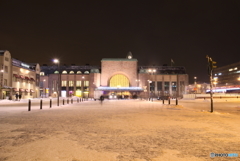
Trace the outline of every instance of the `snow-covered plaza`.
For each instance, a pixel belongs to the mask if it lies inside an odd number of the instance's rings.
[[[193,161],[216,160],[240,160],[239,157],[217,157],[211,158],[209,153],[236,153],[240,156],[240,100],[216,100],[214,103],[214,113],[209,113],[211,103],[207,100],[179,100],[177,107],[173,99],[171,106],[166,103],[163,106],[162,101],[124,100],[105,100],[101,105],[99,101],[89,101],[69,103],[64,105],[56,106],[56,99],[51,109],[47,103],[43,103],[42,111],[39,109],[39,105],[33,103],[31,111],[28,111],[27,100],[21,100],[20,103],[16,102],[0,102],[0,161]]]

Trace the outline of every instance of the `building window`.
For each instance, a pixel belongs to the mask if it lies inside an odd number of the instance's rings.
[[[4,85],[7,86],[7,79],[4,79]]]
[[[8,66],[5,66],[4,68],[4,72],[7,73],[8,73]]]
[[[67,74],[67,71],[65,70],[61,73],[63,74]]]
[[[129,81],[127,77],[121,74],[117,74],[113,76],[110,80],[110,87],[129,87],[129,83],[130,85]]]
[[[177,83],[176,82],[172,82],[172,91],[176,91],[177,89]]]
[[[89,71],[85,71],[84,74],[89,74]]]
[[[82,72],[81,71],[77,71],[77,74],[82,74]]]
[[[165,91],[169,91],[169,84],[171,83],[167,82],[164,82],[164,89]]]
[[[54,74],[59,74],[59,71],[55,71]]]
[[[5,61],[9,61],[9,58],[7,57],[5,57]]]
[[[162,91],[162,82],[159,82],[158,80],[157,85],[157,91]]]
[[[64,80],[62,82],[62,87],[66,87],[67,86],[67,82],[68,81]]]
[[[40,76],[44,76],[46,74],[44,72],[40,72]]]
[[[76,81],[76,85],[77,87],[81,87],[81,81]]]
[[[155,82],[153,80],[150,84],[150,91],[154,91],[155,89]]]
[[[69,87],[73,87],[74,85],[73,81],[69,81]]]
[[[89,81],[84,81],[84,91],[88,91],[89,89]]]

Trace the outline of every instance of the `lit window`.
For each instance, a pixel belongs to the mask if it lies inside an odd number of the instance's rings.
[[[74,74],[74,71],[70,71],[69,74]]]
[[[233,71],[233,69],[229,69],[229,71]]]
[[[89,71],[85,71],[84,74],[89,74]]]
[[[69,87],[73,87],[74,85],[73,81],[69,81]]]
[[[67,86],[67,81],[65,80],[62,81],[62,86],[65,87]]]
[[[222,75],[222,73],[218,73],[218,75]]]
[[[46,74],[44,72],[40,72],[40,76],[44,76]]]
[[[77,87],[81,87],[81,81],[76,81],[76,85]]]
[[[237,70],[239,68],[235,67],[234,70]]]
[[[60,71],[55,71],[54,74],[58,74],[59,72]]]
[[[65,70],[61,73],[63,74],[67,74],[67,71]]]
[[[81,71],[77,71],[77,74],[82,74],[82,72]]]

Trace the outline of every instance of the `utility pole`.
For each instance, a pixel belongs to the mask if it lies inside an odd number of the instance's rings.
[[[213,80],[212,75],[213,69],[217,67],[216,65],[215,67],[216,62],[212,60],[212,58],[207,55],[206,57],[208,61],[208,74],[210,78],[210,92],[211,106],[211,111],[209,112],[213,112],[213,90],[212,92],[213,84]]]

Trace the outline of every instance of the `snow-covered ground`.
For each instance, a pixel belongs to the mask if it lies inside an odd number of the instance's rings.
[[[152,102],[140,100],[105,100],[102,105],[97,101],[86,101],[78,103],[61,105],[56,107],[56,100],[53,100],[53,107],[49,108],[48,99],[44,99],[45,103],[42,110],[39,109],[39,105],[32,100],[32,110],[27,112],[27,106],[28,100],[22,100],[19,102],[0,101],[0,161],[163,161],[190,161],[213,160],[240,160],[240,157],[221,157],[210,158],[210,153],[238,153],[240,156],[240,121],[239,117],[240,109],[240,100],[215,100],[215,109],[213,113],[209,113],[209,100],[179,100],[179,105],[175,106],[173,100],[169,106],[166,101],[164,106],[161,101],[156,101]]]

